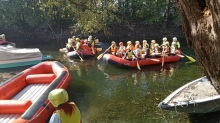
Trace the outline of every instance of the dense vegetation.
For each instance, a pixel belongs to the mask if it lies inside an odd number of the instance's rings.
[[[51,26],[58,28],[65,27],[70,27],[74,31],[79,31],[84,34],[102,32],[106,35],[111,35],[110,27],[117,25],[122,24],[127,27],[131,27],[137,24],[150,25],[156,25],[161,26],[166,29],[168,22],[173,25],[178,25],[180,22],[179,16],[177,12],[174,0],[21,0],[17,1],[13,0],[1,0],[0,3],[1,4],[0,11],[0,28],[16,28],[21,27],[36,28],[41,29],[48,28]]]

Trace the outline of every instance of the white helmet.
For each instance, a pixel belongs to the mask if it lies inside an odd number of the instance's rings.
[[[143,43],[147,43],[147,40],[143,40]]]
[[[140,44],[140,41],[135,41],[135,44]]]
[[[168,40],[167,42],[166,40],[165,44],[169,44]]]
[[[151,40],[152,43],[156,43],[156,41],[155,40]]]
[[[155,47],[160,45],[156,43],[157,44],[154,44]]]
[[[161,40],[166,41],[167,41],[167,38],[165,37]]]
[[[89,41],[86,39],[84,39],[84,42],[87,43]]]
[[[130,41],[127,42],[128,46],[129,45],[133,43]]]
[[[177,38],[175,37],[172,38],[174,39],[172,40],[177,41]]]
[[[71,38],[68,38],[68,43],[72,43],[72,42]]]

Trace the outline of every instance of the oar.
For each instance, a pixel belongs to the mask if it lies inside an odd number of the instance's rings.
[[[98,56],[97,59],[100,60],[103,56],[109,49],[112,45],[110,47],[106,49],[103,53]]]
[[[75,48],[74,49],[75,51],[79,57],[81,61],[84,61],[81,56],[80,56]]]
[[[181,52],[181,53],[187,57],[190,61],[195,62],[197,61],[193,58]]]
[[[178,56],[184,58],[182,57],[186,57],[180,54],[175,54]]]
[[[137,67],[140,71],[141,70],[140,66],[138,62],[138,57],[137,60]]]
[[[66,52],[66,48],[63,48],[59,49],[60,52],[65,53]]]
[[[150,60],[159,62],[161,60],[158,59],[154,59],[150,58]]]

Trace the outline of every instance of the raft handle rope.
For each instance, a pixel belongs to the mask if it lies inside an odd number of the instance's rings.
[[[45,103],[43,110],[42,110],[33,118],[26,123],[29,123],[33,120],[39,117],[40,115],[38,114],[41,114],[45,109],[46,111],[46,107],[49,105],[50,101],[46,104]],[[64,81],[59,88],[61,88],[66,81],[67,79],[70,75],[69,71],[67,76],[64,80]],[[68,70],[66,67],[65,68]]]

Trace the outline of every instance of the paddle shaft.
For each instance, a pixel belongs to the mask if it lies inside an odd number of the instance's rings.
[[[98,60],[101,59],[104,54],[109,50],[112,45],[110,46],[101,54],[97,57]]]
[[[84,61],[81,56],[80,56],[75,48],[74,49],[76,53],[79,57],[81,60],[82,61]]]

